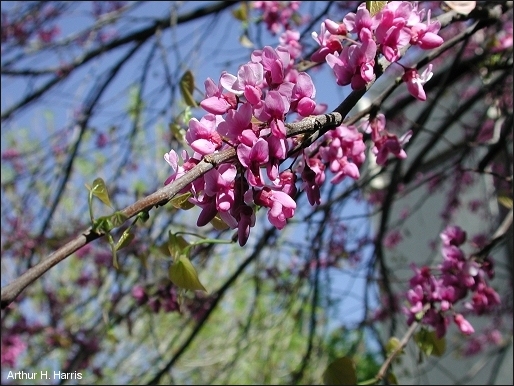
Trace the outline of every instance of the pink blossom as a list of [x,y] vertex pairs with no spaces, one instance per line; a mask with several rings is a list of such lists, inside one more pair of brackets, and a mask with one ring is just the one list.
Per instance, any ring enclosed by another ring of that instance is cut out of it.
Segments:
[[406,152],[403,150],[402,146],[409,140],[412,135],[412,131],[409,131],[400,138],[393,134],[387,133],[381,137],[378,141],[375,142],[375,145],[372,150],[377,157],[376,161],[378,165],[384,165],[387,161],[388,154],[391,153],[400,159],[405,159],[407,156]]
[[471,324],[464,318],[462,314],[456,314],[454,317],[454,321],[457,325],[459,329],[463,334],[468,335],[473,334],[474,330]]
[[402,235],[399,231],[395,230],[390,232],[389,232],[384,239],[384,246],[389,249],[393,249],[403,240],[403,236]]
[[304,165],[301,174],[303,182],[302,186],[305,191],[307,195],[308,200],[311,205],[320,205],[320,188],[323,183],[325,179],[325,166],[319,158],[309,158],[304,155]]
[[268,178],[269,177],[272,181],[278,178],[278,169],[281,161],[285,159],[287,155],[287,143],[285,139],[272,135],[266,138],[268,143],[269,153],[269,157],[268,161],[266,165]]
[[[174,169],[174,173],[168,177],[164,183],[165,186],[179,178],[183,175],[189,170],[193,168],[198,162],[198,159],[190,158],[186,150],[183,150],[182,153],[183,164],[179,166],[178,162],[179,158],[177,153],[173,150],[169,150],[171,151],[164,155],[164,158],[169,165]],[[198,184],[203,184],[203,179],[198,179],[197,181],[188,187],[186,187],[180,192],[186,192],[190,189]]]
[[189,128],[186,133],[186,140],[193,150],[202,155],[212,154],[217,150],[221,148],[222,142],[221,138],[216,129],[220,121],[212,114],[206,114],[199,122],[196,118],[192,118],[189,122]]
[[300,1],[290,1],[286,2],[278,1],[255,1],[251,3],[253,8],[262,10],[263,12],[262,18],[266,25],[269,31],[273,34],[279,33],[281,29],[290,29],[290,24],[293,16],[300,6]]
[[1,364],[13,368],[15,368],[18,357],[25,351],[27,346],[25,342],[21,339],[19,335],[12,335],[2,334],[1,345]]
[[290,108],[291,111],[296,111],[300,116],[306,117],[312,114],[316,106],[316,104],[313,99],[315,97],[316,91],[315,87],[310,76],[304,72],[299,73],[295,84],[292,90],[292,100]]
[[426,100],[426,95],[424,90],[423,85],[431,79],[433,75],[432,70],[432,64],[429,64],[427,68],[423,72],[420,76],[416,69],[407,69],[403,76],[403,80],[407,83],[407,87],[412,96],[413,96],[419,100],[424,101]]
[[205,174],[205,193],[211,196],[216,196],[216,207],[218,211],[228,212],[234,203],[234,182],[237,172],[235,165],[225,164],[221,164],[218,169],[213,169]]
[[293,60],[297,59],[301,57],[303,48],[300,42],[300,35],[299,31],[287,30],[280,35],[279,41],[282,46],[287,49],[290,55]]
[[350,12],[344,17],[343,22],[348,32],[355,33],[359,36],[362,29],[365,28],[369,30],[373,30],[373,21],[369,12],[366,8],[365,2],[358,7],[357,13]]
[[200,106],[205,110],[211,114],[220,115],[224,114],[231,109],[235,109],[237,106],[237,97],[233,94],[229,94],[227,95],[223,94],[221,84],[216,85],[212,79],[208,78],[204,83],[206,91],[205,99],[200,102]]
[[451,246],[449,245],[459,246],[463,244],[466,240],[466,232],[458,226],[448,226],[441,232],[440,237],[442,241],[444,246]]
[[218,125],[218,133],[223,136],[231,140],[234,145],[240,143],[243,138],[243,133],[247,130],[253,131],[253,127],[251,122],[253,110],[251,105],[248,103],[243,103],[238,110],[229,110],[225,118],[225,120]]
[[252,62],[261,63],[265,71],[265,81],[272,90],[282,84],[285,80],[286,72],[291,66],[291,57],[287,48],[279,46],[275,49],[269,46],[265,46],[262,50],[254,50],[251,56]]
[[357,45],[345,46],[340,56],[336,53],[327,55],[326,60],[328,64],[333,70],[337,80],[337,84],[343,86],[351,83],[352,90],[358,90],[363,88],[374,79],[374,72],[373,68],[375,63],[376,45],[369,30],[363,28],[361,35],[362,44],[359,46]]
[[254,200],[256,204],[269,208],[268,214],[268,218],[271,224],[275,226],[279,230],[284,228],[286,224],[286,220],[293,217],[296,206],[296,203],[288,194],[281,191],[272,190],[267,187],[265,187],[254,194]]
[[264,186],[263,178],[261,170],[261,166],[269,161],[269,148],[268,143],[264,138],[255,139],[255,141],[251,147],[243,143],[238,146],[237,153],[238,158],[242,165],[247,169],[246,176],[250,185],[256,187],[260,187]]
[[223,72],[219,83],[228,91],[236,95],[244,95],[248,102],[255,106],[261,99],[262,93],[261,86],[262,88],[264,70],[261,63],[248,63],[241,66],[238,71],[237,77],[226,72]]
[[427,15],[427,19],[426,24],[418,22],[411,26],[410,31],[410,44],[414,45],[418,45],[421,49],[431,49],[439,47],[444,42],[443,38],[437,35],[439,31],[441,26],[439,20],[432,23],[430,21],[431,12],[432,11],[428,10]]
[[327,22],[332,22],[327,19],[321,23],[321,30],[319,35],[314,30],[311,34],[312,38],[318,43],[320,47],[311,55],[311,60],[315,62],[319,63],[323,62],[328,54],[339,53],[341,52],[343,47],[339,38],[327,30]]
[[379,13],[380,17],[378,25],[376,29],[375,34],[377,41],[380,45],[380,50],[388,61],[392,62],[397,61],[400,57],[400,49],[408,44],[410,39],[410,35],[405,28],[405,19],[396,17],[392,10],[385,8]]

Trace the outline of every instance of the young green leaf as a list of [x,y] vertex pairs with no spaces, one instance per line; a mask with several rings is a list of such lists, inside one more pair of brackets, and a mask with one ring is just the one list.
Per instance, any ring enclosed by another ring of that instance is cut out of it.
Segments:
[[498,202],[502,205],[508,209],[512,209],[513,207],[513,199],[507,196],[503,195],[498,197]]
[[180,89],[181,93],[186,105],[193,107],[197,107],[197,104],[193,97],[193,93],[195,88],[194,79],[193,73],[188,69],[181,78],[180,83]]
[[105,217],[101,217],[94,221],[92,228],[93,232],[98,233],[105,234],[109,232],[114,228],[111,218],[111,216],[103,216]]
[[172,282],[179,287],[188,290],[201,290],[207,292],[203,285],[199,281],[197,273],[194,267],[186,256],[182,255],[169,267],[169,277]]
[[125,214],[120,211],[117,211],[111,215],[111,220],[114,228],[121,226],[128,218]]
[[428,356],[432,355],[440,357],[444,354],[446,347],[446,343],[445,338],[437,338],[435,331],[429,331],[423,328],[414,336],[414,340],[422,352]]
[[173,122],[169,124],[169,128],[171,132],[171,133],[176,140],[182,144],[186,143],[185,138],[185,134],[186,130],[183,129],[181,125],[175,122]]
[[240,7],[232,11],[232,14],[236,19],[244,22],[248,20],[248,6],[246,2],[243,2]]
[[395,351],[400,345],[400,340],[396,337],[391,337],[388,341],[386,345],[386,351],[387,355],[388,355]]
[[216,230],[225,230],[229,228],[229,226],[223,221],[219,215],[218,213],[210,222]]
[[325,371],[323,375],[323,381],[325,385],[357,385],[357,377],[356,373],[355,364],[351,358],[345,356],[337,359],[330,364]]
[[134,238],[135,237],[134,234],[129,233],[129,229],[128,229],[124,231],[117,243],[115,247],[116,250],[119,250],[129,245],[130,243]]
[[170,254],[175,262],[181,255],[187,255],[186,251],[191,245],[180,235],[173,234],[170,230],[168,241],[168,249]]
[[112,204],[111,204],[106,186],[102,178],[98,178],[93,181],[93,184],[91,188],[91,193],[98,198],[105,204],[110,207],[113,208]]
[[366,8],[370,13],[371,16],[373,16],[379,12],[381,11],[381,9],[385,7],[387,3],[387,1],[366,1]]
[[178,209],[188,210],[194,207],[194,204],[193,204],[187,200],[193,195],[189,192],[175,196],[172,200],[170,200],[171,205]]

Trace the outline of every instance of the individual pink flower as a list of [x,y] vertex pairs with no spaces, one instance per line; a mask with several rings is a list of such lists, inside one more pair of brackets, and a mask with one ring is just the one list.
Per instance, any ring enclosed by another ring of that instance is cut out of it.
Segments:
[[230,164],[221,164],[218,169],[213,169],[205,174],[205,193],[211,196],[216,196],[216,207],[219,211],[228,212],[231,208],[234,202],[234,183],[237,172],[236,167]]
[[432,23],[430,21],[431,12],[432,11],[428,10],[427,15],[427,19],[426,23],[416,23],[410,27],[410,44],[414,45],[418,45],[421,49],[431,49],[439,47],[444,42],[443,38],[438,35],[441,26],[439,20]]
[[202,155],[211,154],[222,147],[222,140],[216,129],[220,121],[212,114],[206,114],[199,122],[196,118],[192,118],[189,122],[189,127],[185,135],[186,140],[193,150]]
[[373,30],[373,21],[369,12],[366,8],[366,4],[362,3],[358,8],[357,13],[350,12],[344,17],[343,22],[348,32],[353,33],[360,35],[361,29],[365,28],[369,30]]
[[200,102],[200,106],[205,110],[211,114],[220,115],[224,114],[231,109],[235,109],[237,106],[237,97],[233,94],[223,94],[221,85],[216,85],[214,81],[209,77],[204,83],[206,91],[206,95],[205,99]]
[[238,110],[229,110],[225,118],[225,120],[218,125],[218,133],[227,138],[235,145],[241,142],[243,138],[243,132],[247,130],[253,131],[253,127],[251,122],[253,114],[252,106],[248,103],[243,103]]
[[282,139],[286,139],[286,130],[284,120],[285,116],[290,108],[290,100],[280,92],[276,90],[273,90],[268,92],[264,101],[262,102],[255,108],[254,113],[255,117],[261,121],[269,123],[272,135]]
[[378,165],[384,165],[386,164],[389,153],[391,153],[400,159],[404,159],[408,156],[403,148],[403,145],[408,142],[408,141],[412,135],[412,131],[409,131],[399,138],[395,135],[388,132],[375,142],[375,145],[372,149],[373,153],[377,156],[376,161]]
[[375,63],[375,57],[377,48],[370,31],[364,28],[361,32],[361,39],[362,43],[360,46],[355,44],[350,46],[345,46],[339,56],[337,53],[327,55],[326,60],[328,64],[333,70],[337,80],[337,84],[343,86],[351,83],[352,90],[359,90],[363,88],[374,79],[374,72],[373,68]]
[[250,62],[241,66],[238,71],[237,77],[224,71],[220,80],[220,84],[228,91],[236,95],[244,95],[248,102],[253,105],[257,104],[261,100],[262,94],[261,86],[262,88],[264,70],[261,63],[254,63]]
[[279,230],[284,228],[286,224],[286,220],[293,217],[297,203],[287,193],[280,191],[272,190],[267,187],[265,187],[254,194],[254,200],[257,205],[263,206],[269,208],[268,214],[268,218],[271,224],[275,226]]
[[269,159],[269,149],[268,142],[262,138],[255,138],[255,142],[250,146],[244,143],[240,144],[237,149],[237,155],[240,162],[247,169],[246,176],[249,184],[254,187],[260,187],[264,186],[263,178],[261,169],[261,165],[267,163]]
[[273,181],[278,178],[278,172],[280,164],[287,156],[287,144],[286,139],[278,137],[274,135],[270,135],[265,139],[268,143],[269,153],[269,158],[267,164],[266,163],[267,174],[271,181]]
[[315,108],[316,104],[313,99],[315,97],[316,91],[315,87],[310,76],[304,72],[299,73],[294,86],[292,90],[292,100],[290,108],[291,111],[296,111],[300,115],[304,117],[311,115]]
[[327,30],[327,23],[328,19],[321,23],[321,30],[319,35],[314,30],[311,34],[312,38],[318,43],[320,47],[312,54],[310,59],[315,62],[319,63],[323,62],[328,54],[339,53],[342,51],[343,47],[339,37]]
[[441,232],[440,237],[442,241],[444,246],[451,246],[449,245],[459,246],[463,244],[466,240],[466,232],[458,226],[448,226]]
[[405,28],[405,19],[395,17],[394,12],[391,10],[385,8],[379,13],[380,17],[378,25],[375,32],[376,39],[380,46],[380,50],[388,61],[393,62],[397,61],[401,57],[400,49],[408,44],[410,39],[410,35]]
[[269,46],[265,46],[262,50],[254,50],[251,56],[252,62],[261,63],[265,71],[265,81],[272,90],[282,84],[285,80],[286,73],[290,68],[292,63],[290,54],[287,48],[279,46],[275,49]]
[[319,205],[321,200],[320,189],[321,186],[325,180],[325,166],[322,161],[318,158],[309,158],[304,154],[304,163],[303,168],[301,174],[303,183],[302,186],[307,195],[308,200],[311,205]]
[[[182,153],[183,164],[179,166],[179,155],[173,150],[169,150],[171,151],[164,155],[164,158],[169,165],[174,169],[174,173],[168,177],[164,183],[166,185],[179,178],[183,175],[189,170],[193,168],[198,162],[195,158],[190,158],[186,150],[183,150]],[[184,192],[190,189],[187,187],[181,191]]]
[[280,35],[279,40],[280,44],[287,49],[290,55],[293,60],[297,59],[301,57],[303,48],[300,42],[300,35],[299,31],[287,30]]
[[433,75],[432,70],[433,66],[430,63],[427,68],[419,75],[416,69],[407,69],[403,76],[403,80],[406,82],[409,93],[413,96],[419,100],[424,101],[426,100],[426,95],[424,90],[423,85],[431,79]]
[[466,335],[474,334],[474,330],[471,324],[466,320],[462,314],[456,314],[454,317],[454,321],[458,327],[461,332]]

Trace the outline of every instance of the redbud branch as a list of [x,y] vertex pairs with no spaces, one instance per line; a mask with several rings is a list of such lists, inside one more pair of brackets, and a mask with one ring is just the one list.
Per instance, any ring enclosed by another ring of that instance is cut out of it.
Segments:
[[[220,164],[236,158],[236,148],[230,148],[221,152],[207,156],[192,169],[182,176],[168,185],[141,199],[121,211],[128,219],[142,212],[148,212],[152,207],[164,205],[189,184]],[[94,232],[90,228],[53,253],[10,283],[1,289],[1,309],[5,308],[30,284],[58,263],[88,243],[105,235]],[[370,82],[365,89],[352,92],[332,113],[306,118],[300,122],[287,124],[287,137],[310,132],[310,136],[306,138],[290,152],[290,154],[304,147],[308,146],[328,131],[342,124],[344,118],[374,82]],[[34,98],[34,94],[2,114],[2,119],[9,116],[13,112],[27,103]],[[452,11],[438,17],[442,26],[446,25],[457,15]],[[387,60],[380,60],[377,75],[377,79],[390,64]],[[230,6],[230,2],[224,2],[222,7]]]
[[405,334],[396,348],[391,352],[382,365],[374,379],[376,384],[383,379],[385,375],[393,361],[403,350],[403,349],[407,344],[414,333],[419,324],[418,322],[413,322]]
[[[222,163],[235,158],[236,152],[234,148],[230,148],[222,152],[214,154],[208,156],[188,172],[168,185],[161,188],[155,192],[139,200],[120,211],[125,215],[127,220],[141,212],[148,211],[155,206],[162,206],[168,202],[186,186],[207,172]],[[29,269],[24,273],[13,281],[1,289],[1,309],[5,308],[29,285],[40,277],[51,268],[75,252],[83,246],[105,235],[103,234],[94,232],[90,228],[51,254],[41,262]]]

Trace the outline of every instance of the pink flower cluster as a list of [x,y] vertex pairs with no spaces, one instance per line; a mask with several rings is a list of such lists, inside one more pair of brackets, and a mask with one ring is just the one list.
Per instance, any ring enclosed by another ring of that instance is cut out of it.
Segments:
[[266,25],[268,30],[273,34],[279,33],[282,29],[289,30],[291,27],[291,21],[295,19],[294,17],[300,5],[301,1],[255,1],[251,2],[252,8],[261,10],[263,14],[262,18]]
[[10,335],[4,334],[3,333],[1,341],[1,359],[0,363],[4,366],[14,368],[16,364],[18,358],[26,349],[27,345],[23,339],[18,335],[14,334]]
[[[379,12],[372,16],[366,8],[366,4],[362,2],[356,13],[347,13],[341,24],[329,19],[322,22],[320,34],[313,32],[312,36],[320,47],[311,57],[311,61],[318,62],[326,61],[335,74],[338,84],[342,86],[350,84],[353,90],[362,89],[375,79],[374,67],[377,53],[381,53],[389,62],[397,62],[402,56],[401,50],[409,44],[418,46],[422,49],[432,49],[438,47],[443,43],[443,39],[438,35],[440,25],[439,21],[431,22],[429,9],[427,13],[427,19],[424,23],[425,9],[418,10],[418,2],[394,1],[386,4]],[[407,83],[409,92],[418,99],[423,100],[427,99],[421,86],[432,77],[431,65],[420,77],[415,69],[407,69],[403,80]]]
[[[230,227],[237,230],[240,246],[244,245],[255,222],[255,210],[260,207],[267,209],[268,221],[281,230],[294,215],[296,208],[296,183],[299,177],[311,205],[318,205],[321,201],[320,188],[325,179],[326,168],[332,173],[331,184],[339,183],[347,177],[358,179],[360,175],[359,169],[364,162],[366,149],[362,134],[357,127],[341,125],[327,133],[315,144],[304,150],[295,163],[285,170],[280,168],[298,139],[287,137],[286,119],[293,114],[300,118],[322,113],[325,108],[315,102],[316,89],[310,76],[293,68],[295,60],[300,58],[302,49],[297,31],[286,30],[280,37],[281,44],[276,49],[269,46],[253,51],[250,61],[242,65],[234,75],[224,71],[217,82],[209,78],[205,82],[205,97],[199,104],[207,113],[199,119],[191,118],[185,138],[193,153],[183,151],[181,157],[173,150],[163,156],[175,172],[164,182],[169,184],[189,171],[206,156],[230,148],[236,148],[237,162],[224,164],[210,171],[187,186],[182,192],[191,192],[190,202],[202,209],[196,225],[203,226],[218,216]],[[439,23],[430,23],[430,13],[426,24],[421,23],[425,12],[408,2],[393,2],[372,18],[364,6],[360,6],[357,14],[347,14],[342,25],[329,20],[322,22],[322,35],[313,34],[321,47],[314,56],[319,61],[326,60],[335,73],[339,85],[351,84],[354,89],[364,88],[374,78],[375,57],[380,53],[390,59],[398,60],[400,48],[410,42],[425,48],[439,45],[443,41],[435,34],[439,28]],[[402,147],[410,138],[410,131],[400,138],[385,130],[385,117],[379,114],[371,119],[362,129],[370,133],[374,144],[372,149],[381,165],[385,164],[390,153],[401,159],[407,156]],[[265,9],[265,17],[270,23],[282,5],[277,2],[255,2],[254,7]],[[411,71],[409,75],[420,96],[423,84],[431,76],[427,73],[420,77]],[[343,41],[348,32],[357,34],[360,41],[344,46]],[[280,21],[287,28],[286,20]]]
[[406,295],[411,307],[406,309],[409,326],[414,320],[418,320],[423,324],[429,325],[435,328],[438,337],[444,336],[451,317],[462,333],[468,335],[474,332],[473,327],[455,307],[458,302],[463,300],[470,294],[471,298],[465,301],[464,306],[467,310],[478,315],[488,312],[500,303],[499,295],[487,283],[487,278],[492,279],[494,275],[493,264],[490,258],[486,258],[480,261],[466,257],[460,246],[466,241],[466,234],[462,229],[456,226],[449,226],[441,233],[443,262],[436,268],[437,274],[430,268],[426,266],[419,268],[413,265],[415,275],[410,280],[410,288]]
[[[316,107],[314,100],[315,88],[309,75],[293,69],[293,60],[287,47],[279,46],[276,50],[268,46],[252,53],[251,61],[241,66],[236,75],[223,72],[217,85],[210,77],[205,83],[206,97],[200,104],[208,113],[199,120],[191,118],[185,139],[194,151],[192,155],[183,152],[183,164],[179,166],[178,155],[172,150],[164,157],[176,172],[164,182],[167,184],[184,174],[207,155],[234,146],[237,150],[238,165],[225,164],[207,173],[187,188],[193,195],[190,201],[202,208],[197,225],[205,225],[218,214],[232,228],[238,228],[239,242],[244,246],[249,234],[249,230],[255,223],[254,205],[267,207],[269,221],[281,230],[288,219],[292,217],[296,208],[294,199],[296,176],[290,171],[279,171],[280,164],[286,157],[291,142],[286,137],[285,121],[287,114],[296,113],[303,117],[310,115]],[[241,168],[244,172],[238,173]]]

